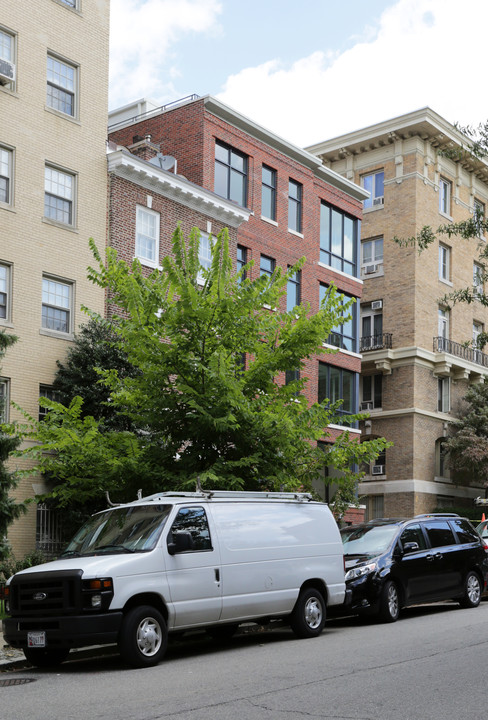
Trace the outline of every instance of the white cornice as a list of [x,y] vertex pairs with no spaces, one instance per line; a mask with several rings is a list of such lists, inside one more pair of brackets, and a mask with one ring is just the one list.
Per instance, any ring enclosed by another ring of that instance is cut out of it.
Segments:
[[248,221],[251,211],[241,207],[187,180],[181,176],[161,169],[147,161],[143,160],[123,149],[107,153],[108,172],[114,175],[125,179],[151,192],[159,194],[180,204],[209,216],[229,226],[236,228],[244,221]]

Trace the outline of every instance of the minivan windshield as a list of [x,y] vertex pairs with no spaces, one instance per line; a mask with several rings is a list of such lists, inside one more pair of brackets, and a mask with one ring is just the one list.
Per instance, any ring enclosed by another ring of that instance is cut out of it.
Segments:
[[368,525],[360,527],[350,534],[343,536],[344,555],[363,555],[373,557],[382,554],[389,546],[398,531],[398,525]]
[[138,505],[130,507],[120,507],[92,516],[76,534],[60,557],[101,554],[147,552],[155,547],[161,532],[171,509],[171,505]]

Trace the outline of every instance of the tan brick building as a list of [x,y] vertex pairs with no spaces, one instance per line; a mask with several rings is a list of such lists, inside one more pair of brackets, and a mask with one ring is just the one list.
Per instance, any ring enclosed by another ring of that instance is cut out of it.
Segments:
[[[82,304],[103,312],[103,293],[86,279],[86,269],[91,260],[87,239],[92,235],[102,248],[106,239],[106,191],[107,181],[105,151],[108,91],[109,0],[39,0],[29,3],[0,1],[0,329],[18,336],[20,340],[6,355],[1,368],[1,391],[35,417],[39,411],[39,393],[48,394],[56,368],[56,359],[63,359],[76,330],[86,319],[80,308]],[[28,515],[13,526],[9,537],[17,558],[33,548],[36,534],[36,508],[32,506]],[[18,489],[18,498],[32,497],[33,493],[43,489],[42,481],[24,480]],[[10,419],[19,419],[19,413],[10,408]],[[43,531],[37,522],[37,533]]]
[[451,420],[456,417],[469,383],[481,382],[488,373],[488,356],[472,348],[476,335],[487,327],[488,311],[479,303],[449,305],[441,301],[447,292],[477,285],[478,241],[445,236],[420,255],[416,249],[400,247],[391,239],[414,237],[425,225],[436,227],[469,218],[477,207],[484,212],[488,197],[488,165],[459,153],[458,159],[450,159],[438,151],[461,148],[463,138],[456,129],[429,107],[307,148],[332,169],[369,190],[372,196],[365,201],[361,237],[361,277],[365,285],[361,302],[361,349],[363,356],[361,376],[360,407],[371,414],[363,429],[363,435],[384,436],[395,445],[369,469],[358,493],[366,498],[369,516],[411,515],[441,507],[469,505],[484,491],[475,483],[470,487],[454,483],[441,449]]

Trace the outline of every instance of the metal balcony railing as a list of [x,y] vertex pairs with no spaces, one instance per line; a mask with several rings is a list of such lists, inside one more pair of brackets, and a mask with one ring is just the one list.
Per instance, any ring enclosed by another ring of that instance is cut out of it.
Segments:
[[444,352],[449,354],[486,367],[488,367],[488,355],[477,349],[455,342],[443,337],[438,336],[433,338],[433,348],[434,352]]
[[361,353],[374,350],[385,349],[392,349],[392,333],[379,333],[373,335],[361,337],[360,342],[360,351]]

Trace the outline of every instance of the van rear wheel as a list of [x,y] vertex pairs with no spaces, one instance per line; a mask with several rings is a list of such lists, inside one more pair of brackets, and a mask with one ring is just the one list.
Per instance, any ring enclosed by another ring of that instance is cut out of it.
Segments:
[[466,608],[472,608],[476,607],[480,604],[482,591],[481,590],[481,583],[479,577],[476,572],[470,571],[466,577],[464,587],[464,593],[459,602],[461,607]]
[[163,658],[167,648],[168,636],[166,623],[161,613],[152,606],[141,606],[130,609],[125,616],[120,629],[118,647],[122,658],[133,667],[147,667],[155,665]]
[[309,638],[318,636],[322,631],[325,623],[326,615],[326,608],[324,599],[321,593],[314,588],[305,588],[300,594],[290,617],[290,626],[295,635],[300,638]]

